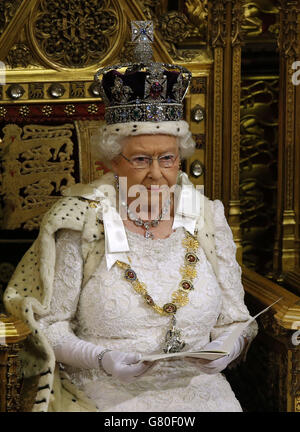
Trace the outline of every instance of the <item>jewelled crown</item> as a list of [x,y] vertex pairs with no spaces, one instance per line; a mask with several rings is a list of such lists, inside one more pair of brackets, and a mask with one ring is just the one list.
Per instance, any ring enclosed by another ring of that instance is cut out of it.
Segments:
[[183,101],[191,79],[191,72],[182,66],[162,63],[153,62],[152,57],[153,27],[152,21],[131,21],[132,40],[134,47],[135,62],[115,65],[98,70],[94,79],[99,81],[101,95],[106,106],[105,115],[106,123],[110,124],[134,122],[147,122],[178,121],[183,119]]

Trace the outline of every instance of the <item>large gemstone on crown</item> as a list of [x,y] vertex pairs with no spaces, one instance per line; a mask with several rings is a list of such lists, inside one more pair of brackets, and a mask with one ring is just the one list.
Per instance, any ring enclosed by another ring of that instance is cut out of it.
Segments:
[[175,107],[171,107],[168,109],[168,113],[170,117],[171,118],[172,118],[176,117],[177,113],[176,109]]
[[178,120],[183,117],[182,116],[183,114],[181,109],[177,106],[172,106],[168,108],[167,113],[169,120]]
[[115,122],[124,122],[128,121],[128,111],[127,113],[126,109],[119,108],[115,110],[114,114],[114,118]]
[[141,118],[143,113],[141,109],[139,108],[134,108],[132,111],[132,117],[133,121],[137,121]]
[[161,84],[157,81],[156,81],[151,85],[150,90],[150,96],[154,99],[155,99],[159,98],[162,92],[163,88]]
[[152,105],[150,104],[146,106],[146,114],[147,120],[154,121],[162,121],[165,119],[163,107],[159,105]]

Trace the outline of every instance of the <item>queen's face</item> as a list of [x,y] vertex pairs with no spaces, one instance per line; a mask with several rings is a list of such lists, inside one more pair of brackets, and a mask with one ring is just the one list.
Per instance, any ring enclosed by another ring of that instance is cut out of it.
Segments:
[[[162,135],[146,135],[130,136],[124,139],[122,143],[122,153],[125,157],[119,155],[112,163],[113,170],[118,176],[127,178],[127,189],[135,185],[143,185],[150,191],[153,185],[152,189],[165,185],[171,187],[176,183],[180,160],[177,140],[175,136],[160,134]],[[125,158],[130,159],[140,156],[146,156],[155,158],[149,168],[141,169],[134,168],[130,162]],[[165,155],[174,155],[177,157],[173,166],[168,168],[161,168],[156,158]]]
[[[112,166],[115,172],[120,178],[120,192],[123,201],[125,197],[124,194],[127,193],[127,203],[138,207],[141,212],[139,215],[143,219],[147,219],[150,213],[157,216],[162,209],[164,204],[170,198],[170,212],[172,212],[174,200],[173,187],[176,183],[180,162],[178,145],[176,137],[169,135],[146,135],[130,136],[123,140],[122,145],[122,155],[120,155],[112,162]],[[132,163],[133,160],[148,160],[153,157],[152,163],[145,168],[135,168]],[[172,157],[175,161],[173,165],[167,168],[160,165],[157,159],[163,157],[168,160]],[[125,177],[127,182],[127,191],[122,182],[122,177]],[[137,213],[137,209],[133,211]]]

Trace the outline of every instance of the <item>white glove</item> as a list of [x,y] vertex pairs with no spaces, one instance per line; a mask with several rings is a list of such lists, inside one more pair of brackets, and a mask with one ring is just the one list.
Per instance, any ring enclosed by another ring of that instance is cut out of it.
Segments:
[[[99,368],[99,363],[98,356],[105,348],[86,341],[79,338],[74,334],[70,334],[66,340],[62,343],[53,347],[55,355],[57,361],[74,367],[87,369],[92,368]],[[104,370],[109,374],[123,382],[132,382],[136,377],[141,375],[153,365],[149,362],[144,362],[137,365],[141,357],[141,354],[135,353],[129,353],[118,351],[107,351],[102,357],[101,363]]]
[[[218,373],[222,371],[234,360],[240,355],[244,348],[247,342],[244,336],[240,336],[235,343],[233,348],[231,352],[227,356],[214,360],[208,360],[192,358],[188,358],[189,361],[198,366],[201,371],[207,374],[214,374]],[[224,341],[227,337],[229,333],[225,332],[225,333],[215,340],[209,343],[202,348],[204,350],[220,350],[221,347]]]
[[[85,341],[79,338],[74,334],[69,334],[62,343],[53,346],[54,354],[55,352],[56,361],[68,365],[78,368],[91,369],[99,369],[99,362],[98,355],[104,351],[104,347]],[[126,353],[118,351],[108,351],[103,355],[101,363],[104,370],[109,374],[120,379],[120,380],[128,382],[148,369],[150,365],[143,363],[137,365],[133,364],[140,360],[141,356],[140,354],[132,353]]]
[[148,370],[151,366],[151,362],[144,362],[137,364],[141,358],[141,354],[135,353],[129,353],[118,351],[107,351],[103,356],[101,361],[103,369],[109,374],[123,382],[127,382],[128,383],[134,381],[136,377],[140,376]]
[[54,354],[55,352],[56,361],[65,364],[78,368],[88,369],[93,368],[99,368],[98,355],[102,352],[104,348],[83,340],[77,337],[76,335],[70,334],[63,342],[57,345],[53,346]]

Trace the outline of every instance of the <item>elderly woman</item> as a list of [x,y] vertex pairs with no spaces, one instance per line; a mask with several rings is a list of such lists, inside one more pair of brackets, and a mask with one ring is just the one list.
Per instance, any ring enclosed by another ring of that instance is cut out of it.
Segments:
[[[180,168],[180,160],[192,154],[194,146],[188,124],[179,118],[178,109],[173,116],[172,104],[178,107],[186,90],[176,93],[179,83],[184,82],[182,69],[177,72],[164,70],[163,75],[158,73],[162,67],[155,64],[144,71],[131,70],[123,75],[115,70],[105,72],[102,82],[108,107],[106,115],[107,125],[100,130],[97,146],[100,157],[113,169],[91,185],[75,185],[64,192],[65,196],[45,215],[38,238],[19,265],[5,294],[5,303],[8,311],[27,321],[33,332],[22,354],[25,376],[39,376],[39,385],[34,407],[35,411],[207,411],[242,411],[241,407],[222,372],[233,360],[243,357],[257,331],[256,322],[252,323],[236,341],[230,355],[211,361],[181,357],[149,362],[140,361],[143,354],[219,348],[230,332],[240,323],[249,319],[249,313],[245,305],[240,269],[235,257],[236,248],[220,201],[211,201],[197,192]],[[130,121],[134,108],[143,112],[136,121]],[[147,107],[149,103],[159,116],[151,118]],[[132,192],[137,185],[140,191],[135,197]],[[140,104],[143,93],[148,104]],[[153,91],[149,99],[149,84]],[[140,79],[142,86],[134,87]],[[162,89],[166,80],[165,95]]]

